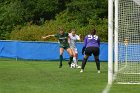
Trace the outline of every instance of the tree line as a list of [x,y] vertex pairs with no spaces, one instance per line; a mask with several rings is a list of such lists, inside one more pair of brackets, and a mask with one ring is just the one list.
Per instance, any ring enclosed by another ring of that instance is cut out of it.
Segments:
[[[85,35],[89,33],[90,30],[94,28],[97,30],[97,34],[101,37],[101,41],[107,41],[107,8],[108,8],[107,4],[107,0],[1,0],[0,3],[0,39],[3,40],[15,40],[36,41],[42,41],[41,36],[51,34],[57,33],[57,31],[58,27],[62,27],[68,32],[73,28],[77,30],[77,33],[82,35],[82,39],[83,39]],[[47,41],[53,41],[56,39],[54,38],[48,38]]]

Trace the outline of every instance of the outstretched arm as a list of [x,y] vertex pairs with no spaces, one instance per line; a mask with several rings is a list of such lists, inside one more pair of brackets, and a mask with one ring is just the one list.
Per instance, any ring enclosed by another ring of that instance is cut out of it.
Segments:
[[98,38],[98,44],[100,48],[100,38]]
[[87,38],[85,37],[84,41],[84,45],[82,49],[82,54],[84,55],[85,50],[86,48],[87,42]]
[[49,37],[54,37],[56,35],[48,35],[46,36],[42,36],[43,39],[45,39]]

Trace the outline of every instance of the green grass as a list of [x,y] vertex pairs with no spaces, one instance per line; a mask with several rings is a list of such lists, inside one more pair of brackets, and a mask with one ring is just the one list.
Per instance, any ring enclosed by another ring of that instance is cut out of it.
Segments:
[[108,93],[140,93],[140,85],[128,85],[124,84],[124,85],[121,84],[117,85],[119,84],[114,84],[111,88],[110,92]]
[[[0,93],[102,93],[103,89],[106,87],[107,81],[107,64],[106,62],[102,62],[101,65],[101,73],[99,74],[97,73],[95,63],[91,62],[88,62],[86,66],[85,71],[84,73],[80,73],[80,69],[72,69],[68,67],[67,62],[63,62],[63,68],[58,68],[58,62],[53,62],[55,61],[50,62],[40,61],[18,61],[12,60],[4,61],[6,60],[1,60],[0,63]],[[116,85],[116,84],[112,86],[111,91],[110,93],[140,93],[139,85]]]

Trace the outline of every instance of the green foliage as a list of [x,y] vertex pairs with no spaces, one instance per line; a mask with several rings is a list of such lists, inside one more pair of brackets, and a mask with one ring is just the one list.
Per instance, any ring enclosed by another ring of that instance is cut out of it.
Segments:
[[63,10],[60,7],[61,4],[62,6],[62,2],[57,2],[60,0],[3,0],[1,1],[0,2],[0,39],[10,39],[9,36],[14,27],[18,26],[16,25],[21,25],[23,26],[28,22],[32,21],[34,24],[39,24],[37,25],[43,24],[45,20],[51,19],[55,17],[55,15],[61,11]]
[[73,2],[72,2],[68,4],[67,4],[69,16],[73,16],[73,18],[74,18],[78,21],[79,21],[80,24],[84,25],[84,26],[89,24],[89,20],[91,19],[94,20],[98,20],[100,18],[107,18],[107,3],[104,2],[108,0],[103,1],[99,0],[73,0]]
[[[38,41],[42,40],[41,36],[50,34],[54,34],[57,33],[57,28],[62,27],[69,33],[70,29],[74,28],[77,30],[77,34],[82,34],[82,39],[84,39],[84,36],[88,34],[91,29],[96,28],[97,30],[97,34],[101,37],[101,41],[107,41],[107,0],[56,0],[10,0],[6,0],[2,2],[0,2],[0,26],[1,24],[0,31],[0,39],[24,40],[29,41]],[[56,39],[54,38],[49,38],[48,41],[56,41]]]
[[1,24],[0,29],[0,39],[6,39],[9,37],[6,37],[6,33],[7,35],[13,28],[15,26],[18,24],[24,23],[24,21],[22,17],[20,17],[24,15],[24,8],[23,10],[22,5],[20,1],[16,1],[18,2],[8,2],[0,3],[0,26]]
[[40,27],[36,25],[29,25],[31,26],[28,25],[26,26],[25,26],[21,29],[19,31],[20,26],[19,28],[17,27],[11,34],[11,39],[14,39],[16,36],[16,40],[20,40],[29,41],[33,41],[40,40],[41,37],[39,37],[41,33],[41,27]]
[[[59,19],[57,20],[53,20],[47,21],[43,24],[45,25],[40,26],[36,25],[28,25],[21,28],[18,25],[16,29],[15,27],[15,31],[14,29],[11,34],[11,38],[9,39],[16,40],[35,41],[40,41],[44,40],[40,37],[45,36],[50,34],[54,34],[58,33],[58,29],[59,27],[63,27],[64,28],[66,32],[68,32],[73,28],[75,28],[77,30],[77,34],[81,34],[82,41],[84,39],[85,35],[89,34],[89,31],[94,28],[97,30],[97,36],[98,34],[101,38],[101,41],[107,41],[107,19],[104,19],[98,22],[100,22],[100,25],[95,26],[93,25],[94,21],[93,22],[91,21],[89,25],[85,26],[79,26],[81,25],[77,23],[73,21],[74,22],[65,22],[65,20],[59,21]],[[46,41],[58,41],[54,38],[47,38]]]

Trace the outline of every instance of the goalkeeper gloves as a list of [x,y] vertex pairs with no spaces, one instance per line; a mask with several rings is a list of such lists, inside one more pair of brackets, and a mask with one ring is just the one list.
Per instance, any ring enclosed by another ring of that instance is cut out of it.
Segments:
[[84,55],[85,49],[87,47],[83,47],[82,50],[82,55]]

